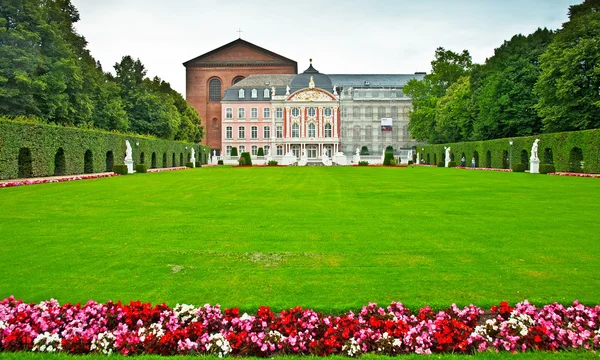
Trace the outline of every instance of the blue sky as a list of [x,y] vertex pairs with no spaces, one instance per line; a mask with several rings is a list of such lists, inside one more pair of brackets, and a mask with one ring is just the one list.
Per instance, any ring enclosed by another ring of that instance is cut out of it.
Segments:
[[108,70],[126,54],[141,59],[148,70],[149,77],[157,75],[168,82],[185,96],[185,69],[181,63],[236,39],[241,27],[243,39],[297,61],[301,72],[307,67],[310,57],[316,69],[325,73],[413,73],[417,71],[429,71],[435,49],[440,46],[456,51],[468,50],[476,63],[482,63],[506,40],[519,33],[528,34],[540,27],[558,29],[568,18],[568,7],[583,0],[454,0],[450,1],[438,0],[359,0],[329,1],[307,0],[289,2],[256,0],[71,0],[80,12],[81,20],[76,25],[78,32],[85,36],[93,56]]

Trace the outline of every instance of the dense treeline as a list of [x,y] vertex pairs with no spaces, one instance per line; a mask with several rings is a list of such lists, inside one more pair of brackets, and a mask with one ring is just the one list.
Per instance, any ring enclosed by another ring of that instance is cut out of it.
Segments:
[[540,133],[591,129],[600,127],[600,0],[586,0],[583,4],[570,6],[569,19],[557,32],[546,29],[539,29],[529,36],[517,35],[496,49],[494,55],[483,64],[473,64],[469,52],[456,53],[442,48],[437,48],[432,65],[432,72],[421,81],[411,80],[403,90],[413,98],[413,110],[410,115],[410,131],[416,139],[434,143],[449,143],[533,135]]
[[103,71],[101,64],[94,59],[88,50],[85,38],[75,31],[74,25],[79,19],[78,11],[69,0],[1,0],[0,5],[0,115],[34,118],[41,122],[61,124],[67,126],[94,128],[151,135],[164,139],[192,141],[198,142],[202,137],[199,115],[188,105],[183,97],[158,77],[148,80],[143,63],[125,55],[119,63],[115,64],[116,76]]

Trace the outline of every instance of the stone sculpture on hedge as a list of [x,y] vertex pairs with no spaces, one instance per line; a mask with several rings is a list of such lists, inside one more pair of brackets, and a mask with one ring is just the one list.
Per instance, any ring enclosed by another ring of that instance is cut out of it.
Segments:
[[534,174],[538,174],[539,172],[539,167],[540,161],[538,155],[538,144],[540,140],[539,139],[535,139],[534,143],[533,143],[531,151],[530,164],[530,173]]
[[191,150],[190,160],[189,161],[194,165],[191,167],[195,167],[195,162],[196,164],[195,157],[195,150],[193,147]]
[[449,164],[451,160],[451,147],[447,147],[446,149],[445,156],[445,167],[449,167]]
[[134,166],[132,152],[132,148],[130,143],[128,139],[125,141],[126,145],[126,155],[124,161],[124,162],[127,167],[128,174],[133,174],[134,172]]

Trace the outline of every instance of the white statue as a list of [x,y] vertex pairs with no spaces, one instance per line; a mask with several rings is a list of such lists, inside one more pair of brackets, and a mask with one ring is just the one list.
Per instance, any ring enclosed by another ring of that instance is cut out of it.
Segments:
[[313,76],[311,76],[309,82],[309,89],[313,89],[315,88],[315,84],[313,78]]
[[333,89],[333,95],[337,96],[338,95],[337,90],[337,86],[334,86]]
[[276,95],[276,91],[274,86],[272,86],[271,89],[271,97],[275,96]]
[[327,148],[324,148],[323,152],[323,156],[326,157],[328,156],[328,153]]
[[129,141],[127,139],[126,142],[126,155],[124,160],[126,161],[130,160],[131,161],[133,160],[132,153],[132,148]]
[[446,148],[445,158],[447,162],[449,162],[451,158],[450,156],[452,155],[450,155],[451,151],[451,148],[449,147]]
[[284,95],[290,95],[290,89],[289,85],[286,85],[286,94]]
[[195,167],[195,150],[192,146],[190,158],[190,162],[194,165],[191,166]]
[[358,156],[360,155],[360,150],[358,146],[356,149],[355,155]]
[[212,156],[215,157],[216,157],[216,150],[213,150],[213,152]]
[[538,154],[538,144],[540,140],[539,139],[535,139],[535,140],[532,147],[531,152],[531,159],[539,159]]
[[382,156],[385,157],[386,149],[384,148],[382,152]]

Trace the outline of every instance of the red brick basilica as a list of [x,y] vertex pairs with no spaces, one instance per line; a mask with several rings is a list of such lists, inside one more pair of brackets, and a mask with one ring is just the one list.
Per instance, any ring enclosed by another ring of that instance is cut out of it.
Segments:
[[212,149],[221,149],[222,120],[221,101],[227,88],[253,74],[297,74],[297,62],[241,39],[240,38],[225,45],[183,63],[186,69],[186,97],[189,104],[196,109],[203,121],[205,128],[205,136],[201,144],[208,146]]

